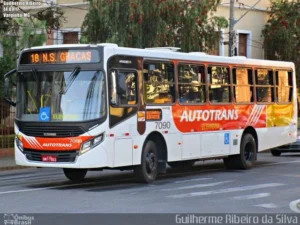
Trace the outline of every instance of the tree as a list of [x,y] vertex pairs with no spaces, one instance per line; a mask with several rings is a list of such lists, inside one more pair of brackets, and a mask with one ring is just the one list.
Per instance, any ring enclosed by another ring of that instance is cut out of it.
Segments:
[[46,42],[47,38],[46,33],[47,26],[46,25],[46,21],[41,21],[36,19],[32,20],[25,19],[21,18],[23,19],[18,19],[17,22],[22,27],[21,34],[18,45],[18,51],[19,51],[25,48],[29,48],[35,46],[39,46]]
[[3,97],[3,84],[4,82],[3,75],[11,70],[16,67],[17,53],[21,51],[22,49],[41,45],[46,41],[46,21],[40,21],[36,19],[25,19],[21,18],[23,19],[18,19],[14,21],[17,24],[22,28],[18,42],[18,47],[16,44],[16,36],[8,33],[4,35],[0,36],[0,43],[2,43],[5,54],[0,59],[0,74],[2,77],[0,80],[0,120],[6,118],[10,112],[10,108],[9,104],[4,101]]
[[[3,81],[4,83],[3,75],[10,70],[16,66],[17,52],[25,47],[29,47],[43,44],[46,37],[44,32],[41,34],[35,34],[34,30],[41,28],[45,29],[49,34],[52,29],[59,29],[66,20],[64,16],[64,11],[59,7],[55,4],[51,4],[43,8],[42,8],[33,14],[31,10],[29,19],[20,20],[4,16],[5,7],[1,5],[0,8],[0,41],[5,51],[4,57],[0,57],[0,96],[4,96],[3,95]],[[9,113],[9,105],[0,97],[0,120],[7,117]],[[16,11],[20,13],[29,13],[21,6],[13,5],[15,6],[9,6],[15,8]],[[16,47],[16,39],[20,33],[21,35],[18,50]],[[44,3],[44,1],[36,0],[31,0],[31,2],[40,3]],[[17,2],[20,0],[14,0],[13,2]]]
[[[45,21],[47,29],[47,30],[50,34],[51,29],[59,29],[61,26],[66,20],[63,9],[54,4],[47,4],[49,5],[44,8],[42,8],[35,13],[33,14],[30,10],[30,17],[29,17],[32,23],[34,24],[34,19],[41,21]],[[10,32],[17,33],[20,27],[19,25],[14,18],[6,17],[4,15],[4,11],[5,7],[3,6],[1,7],[0,8],[0,35],[2,35],[8,32]],[[25,7],[23,7],[15,5],[13,6],[9,6],[15,8],[16,11],[22,13],[28,13],[27,11],[23,9]],[[30,0],[36,4],[44,3],[47,1],[34,0]],[[19,0],[13,0],[15,1],[10,1],[13,2],[19,2]]]
[[276,0],[272,1],[270,9],[270,17],[262,32],[264,39],[264,45],[265,55],[267,59],[276,60],[290,61],[294,62],[296,67],[297,81],[298,87],[300,84],[300,0]]
[[84,20],[82,27],[82,42],[87,43],[114,42],[121,46],[141,48],[163,46],[173,46],[180,47],[182,51],[205,51],[212,46],[219,37],[219,33],[215,31],[228,26],[227,19],[220,17],[213,17],[208,18],[208,13],[213,14],[221,0],[204,0],[200,1],[190,0],[117,0],[88,0],[90,3],[89,10]]

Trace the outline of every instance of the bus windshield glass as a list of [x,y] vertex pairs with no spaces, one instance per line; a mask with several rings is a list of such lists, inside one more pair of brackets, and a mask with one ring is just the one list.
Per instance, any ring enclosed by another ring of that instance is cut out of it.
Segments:
[[91,120],[103,117],[105,114],[105,90],[104,77],[102,71],[80,71],[80,67],[77,67],[72,71],[65,72],[61,71],[41,72],[34,69],[30,72],[20,73],[18,77],[19,80],[18,85],[17,119],[24,121],[49,122],[70,121],[82,121]]

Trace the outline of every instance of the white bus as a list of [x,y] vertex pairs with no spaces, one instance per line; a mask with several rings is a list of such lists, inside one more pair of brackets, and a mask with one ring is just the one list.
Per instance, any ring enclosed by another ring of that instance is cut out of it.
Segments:
[[[5,94],[7,102],[16,107],[15,128],[15,160],[18,165],[34,167],[51,167],[62,168],[67,178],[74,181],[84,179],[88,170],[99,170],[112,168],[133,170],[139,181],[149,183],[154,181],[159,173],[166,173],[166,167],[190,167],[198,160],[222,158],[226,167],[233,169],[250,169],[257,159],[257,153],[268,149],[297,141],[297,104],[295,70],[294,64],[290,62],[271,61],[234,57],[212,56],[200,52],[182,53],[173,48],[163,48],[140,49],[120,47],[115,44],[104,43],[96,45],[59,45],[36,47],[23,50],[20,55],[17,68],[5,74]],[[16,101],[11,96],[11,85],[14,81],[16,85]]]

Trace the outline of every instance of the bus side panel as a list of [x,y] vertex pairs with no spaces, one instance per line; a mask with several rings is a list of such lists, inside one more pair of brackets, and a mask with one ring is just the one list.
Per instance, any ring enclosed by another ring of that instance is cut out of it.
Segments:
[[109,134],[107,138],[112,138],[113,135],[113,138],[114,142],[112,148],[109,150],[113,151],[113,167],[126,166],[132,165],[133,163],[133,151],[134,147],[132,146],[136,145],[136,144],[133,137],[138,135],[136,127],[137,116],[136,114],[131,117],[114,126],[114,127],[110,129]]

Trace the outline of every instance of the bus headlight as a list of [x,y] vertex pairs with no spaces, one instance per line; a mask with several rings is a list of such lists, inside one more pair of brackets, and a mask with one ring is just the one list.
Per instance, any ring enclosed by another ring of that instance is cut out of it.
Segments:
[[103,141],[103,136],[104,138],[103,132],[101,135],[97,136],[94,138],[90,140],[83,143],[81,147],[80,154],[81,155],[85,153],[98,145]]
[[19,137],[18,136],[17,134],[16,138],[16,142],[17,146],[19,149],[19,150],[23,152],[23,144]]

